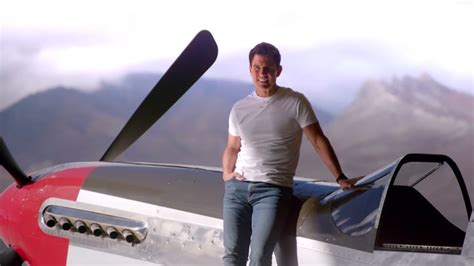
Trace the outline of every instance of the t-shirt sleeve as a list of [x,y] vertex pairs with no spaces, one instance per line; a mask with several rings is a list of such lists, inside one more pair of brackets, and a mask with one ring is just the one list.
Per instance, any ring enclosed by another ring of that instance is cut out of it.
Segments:
[[238,128],[238,121],[236,115],[235,107],[234,106],[231,110],[229,117],[229,124],[228,133],[233,136],[240,136],[240,134]]
[[301,128],[303,128],[314,123],[318,122],[318,120],[314,111],[310,103],[305,96],[301,94],[297,106],[297,120]]

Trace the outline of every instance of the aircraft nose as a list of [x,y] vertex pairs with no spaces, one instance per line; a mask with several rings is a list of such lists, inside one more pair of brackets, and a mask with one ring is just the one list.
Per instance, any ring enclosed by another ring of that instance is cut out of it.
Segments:
[[11,229],[9,221],[10,219],[9,215],[10,215],[20,210],[15,210],[16,204],[12,204],[16,198],[18,190],[15,183],[13,183],[4,190],[0,195],[0,238],[7,242],[9,238],[8,232],[9,234],[9,228]]

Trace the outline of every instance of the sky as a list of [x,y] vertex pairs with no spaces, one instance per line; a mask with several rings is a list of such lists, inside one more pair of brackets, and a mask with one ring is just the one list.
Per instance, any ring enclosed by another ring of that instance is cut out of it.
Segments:
[[198,1],[98,0],[69,1],[65,0],[15,1],[0,0],[0,111],[26,95],[59,85],[92,91],[105,82],[119,82],[127,73],[139,71],[164,72],[199,30],[206,29],[212,33],[219,47],[219,58],[204,77],[223,78],[251,81],[248,72],[248,51],[257,43],[264,41],[277,45],[282,55],[283,72],[278,83],[302,92],[325,109],[342,108],[349,103],[365,80],[372,79],[389,80],[394,77],[409,75],[416,77],[426,73],[443,84],[457,90],[474,94],[474,38],[472,32],[474,21],[474,0],[385,0],[269,1],[220,1],[202,0]]

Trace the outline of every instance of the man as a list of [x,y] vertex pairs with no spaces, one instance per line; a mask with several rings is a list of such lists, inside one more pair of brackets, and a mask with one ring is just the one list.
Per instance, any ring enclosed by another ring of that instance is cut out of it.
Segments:
[[255,88],[253,93],[235,104],[230,112],[228,142],[223,155],[223,178],[225,182],[224,211],[224,239],[225,253],[223,260],[225,265],[246,265],[250,246],[250,265],[271,265],[272,254],[279,237],[291,204],[293,180],[298,161],[303,132],[329,170],[335,177],[341,188],[351,187],[357,179],[348,179],[343,173],[335,153],[321,128],[309,102],[303,95],[288,88],[278,86],[276,81],[282,71],[280,54],[277,48],[268,43],[259,43],[249,53],[249,68]]

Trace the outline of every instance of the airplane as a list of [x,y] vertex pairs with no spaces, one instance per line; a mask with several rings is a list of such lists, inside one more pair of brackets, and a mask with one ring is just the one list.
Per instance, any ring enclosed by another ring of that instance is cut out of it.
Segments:
[[[224,191],[221,168],[204,166],[115,161],[115,159],[155,123],[210,67],[217,57],[217,45],[210,32],[204,29],[198,33],[151,91],[122,129],[99,161],[66,163],[37,171],[28,175],[23,172],[0,136],[0,163],[16,181],[0,194],[0,237],[9,247],[0,255],[0,265],[165,265],[220,265],[223,253],[222,202]],[[294,202],[286,227],[276,248],[273,260],[279,265],[389,265],[393,264],[412,265],[474,265],[474,220],[470,198],[462,174],[454,161],[446,155],[413,153],[405,155],[363,177],[351,189],[341,190],[336,183],[295,176]]]

